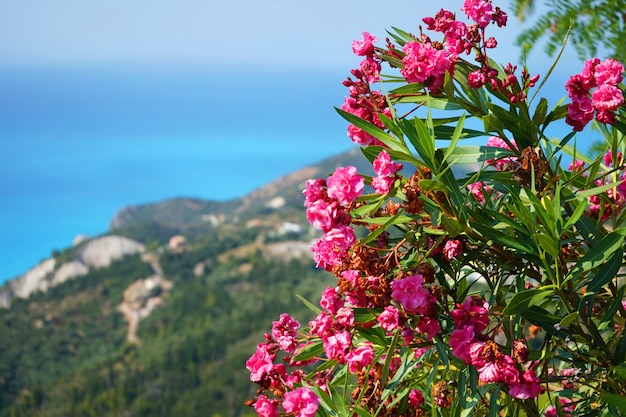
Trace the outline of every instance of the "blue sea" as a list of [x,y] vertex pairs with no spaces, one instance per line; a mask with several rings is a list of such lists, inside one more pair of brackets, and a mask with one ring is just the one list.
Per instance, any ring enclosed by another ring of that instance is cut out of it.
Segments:
[[95,236],[106,232],[111,218],[124,206],[148,203],[179,196],[224,200],[242,196],[256,188],[304,166],[350,149],[352,145],[345,133],[346,125],[332,107],[341,105],[346,90],[341,84],[345,74],[301,71],[270,71],[250,73],[233,70],[162,68],[119,68],[111,69],[75,68],[71,69],[0,69],[0,238],[0,283],[23,273],[56,250],[68,247],[77,234]]
[[[149,203],[179,196],[223,200],[239,197],[290,172],[352,148],[353,144],[346,136],[346,123],[333,109],[342,104],[346,91],[342,83],[348,73],[297,69],[243,71],[236,68],[86,68],[0,69],[0,269],[0,283],[23,273],[55,251],[69,247],[76,235],[96,236],[106,232],[110,221],[118,210],[126,206]],[[560,74],[549,92],[551,105],[564,95],[565,74]]]

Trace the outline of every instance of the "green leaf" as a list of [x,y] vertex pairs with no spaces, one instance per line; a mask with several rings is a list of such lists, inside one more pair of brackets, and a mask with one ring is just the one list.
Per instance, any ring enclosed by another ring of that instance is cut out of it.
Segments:
[[622,265],[623,261],[623,251],[616,251],[609,259],[600,269],[595,275],[587,287],[587,291],[596,292],[613,279],[614,279],[617,273]]
[[488,146],[475,145],[468,145],[466,146],[460,146],[456,147],[450,151],[448,148],[443,148],[447,155],[446,160],[449,164],[474,164],[493,159],[497,159],[508,156],[515,155],[510,150]]
[[532,118],[533,123],[538,126],[542,124],[546,120],[546,116],[548,104],[547,99],[543,98],[541,98],[538,105],[537,106],[534,114]]
[[481,234],[488,239],[501,244],[506,247],[530,254],[536,254],[536,248],[530,246],[516,237],[512,236],[506,234],[496,230],[489,226],[477,223],[471,225]]
[[578,311],[574,311],[563,318],[559,323],[559,324],[562,328],[566,328],[568,327],[578,319],[579,315]]
[[566,223],[563,228],[563,231],[566,231],[572,227],[576,224],[583,214],[587,206],[587,199],[584,199],[584,200],[580,202]]
[[[597,243],[582,257],[570,271],[565,281],[572,279],[580,274],[591,270],[603,264],[612,255],[622,247],[623,240],[626,235],[626,228],[622,228],[610,233]],[[595,285],[592,280],[593,288],[599,288],[605,284],[600,285],[599,281],[604,281],[605,277],[597,273],[601,277],[596,279]],[[609,268],[614,268],[615,259],[613,259]],[[621,259],[621,251],[620,256]]]
[[300,295],[299,294],[295,294],[295,296],[303,302],[303,304],[313,312],[316,314],[317,314],[321,313],[322,310],[318,307],[316,306]]
[[319,356],[324,352],[323,345],[323,341],[319,340],[314,342],[306,344],[299,353],[294,356],[294,360],[301,361],[305,361]]
[[626,397],[620,395],[609,393],[601,393],[600,395],[606,402],[622,412],[622,413],[626,413]]
[[407,154],[410,156],[408,149],[395,138],[371,123],[359,117],[338,108],[334,109],[345,119],[350,123],[363,130],[382,142],[391,149],[402,154]]
[[400,333],[399,331],[396,331],[393,338],[391,343],[388,349],[387,349],[385,361],[381,374],[381,381],[384,386],[386,386],[390,370],[391,362],[395,353],[396,347],[399,339]]
[[613,301],[609,306],[606,311],[598,327],[599,332],[600,331],[607,327],[613,319],[617,311],[622,303],[624,292],[626,290],[626,286],[622,285],[619,289],[617,294]]
[[515,294],[505,307],[502,312],[503,315],[514,315],[522,313],[526,311],[531,307],[543,299],[553,294],[552,290],[533,289],[529,289]]
[[604,184],[604,185],[596,187],[590,189],[580,190],[576,192],[575,196],[584,198],[600,194],[606,192],[606,191],[614,188],[623,182],[622,180],[612,183]]

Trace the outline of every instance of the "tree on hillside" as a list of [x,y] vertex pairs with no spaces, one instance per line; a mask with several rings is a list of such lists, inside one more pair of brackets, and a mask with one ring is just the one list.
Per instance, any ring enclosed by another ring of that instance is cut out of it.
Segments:
[[[581,59],[587,59],[591,56],[596,56],[599,52],[606,57],[611,57],[623,62],[626,58],[626,43],[622,42],[626,35],[626,0],[543,0],[548,9],[544,14],[538,17],[535,24],[518,35],[517,42],[522,48],[523,54],[527,54],[543,37],[547,37],[545,47],[546,54],[553,55],[559,49],[571,27],[570,42],[575,48]],[[512,7],[517,17],[522,21],[529,19],[535,10],[536,0],[512,0]]]

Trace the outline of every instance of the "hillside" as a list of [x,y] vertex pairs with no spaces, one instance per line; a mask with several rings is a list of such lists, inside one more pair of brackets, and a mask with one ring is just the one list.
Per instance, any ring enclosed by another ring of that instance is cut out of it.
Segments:
[[[0,416],[244,416],[252,413],[242,403],[255,393],[244,364],[280,312],[289,311],[305,324],[312,316],[295,294],[316,301],[322,288],[335,282],[333,278],[313,265],[307,245],[316,234],[306,223],[301,193],[307,178],[324,176],[340,165],[355,165],[367,172],[365,159],[355,150],[295,172],[234,201],[220,202],[181,198],[121,209],[111,222],[110,233],[56,253],[48,262],[47,269],[25,280],[26,274],[0,289],[11,308],[0,308]],[[135,250],[97,264],[87,255],[89,246],[99,245],[99,254],[108,253],[113,242],[136,242]],[[65,280],[54,279],[66,265],[82,265],[81,273],[65,275]],[[24,291],[27,280],[31,292]]]

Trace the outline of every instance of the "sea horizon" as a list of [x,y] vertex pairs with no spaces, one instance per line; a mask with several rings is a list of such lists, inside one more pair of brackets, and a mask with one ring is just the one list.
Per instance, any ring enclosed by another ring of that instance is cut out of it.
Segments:
[[[344,93],[341,74],[266,74],[242,86],[243,75],[235,73],[229,76],[196,70],[115,71],[67,70],[52,72],[0,70],[0,88],[4,93],[0,98],[0,191],[4,201],[0,209],[0,226],[4,232],[0,238],[0,285],[23,274],[56,251],[70,247],[77,234],[92,237],[107,233],[110,221],[118,210],[131,205],[147,204],[178,197],[198,198],[221,201],[240,197],[291,172],[345,151],[355,146],[346,136],[346,124],[332,107],[341,105]],[[302,80],[307,80],[301,98],[289,96]]]

